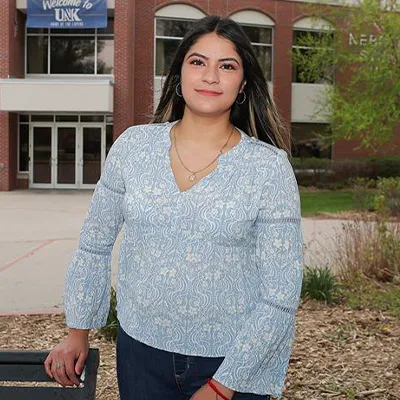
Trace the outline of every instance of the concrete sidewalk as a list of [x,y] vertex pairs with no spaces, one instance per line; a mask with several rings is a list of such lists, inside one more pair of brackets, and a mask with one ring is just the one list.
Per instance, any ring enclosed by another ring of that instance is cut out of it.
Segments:
[[[0,192],[0,314],[63,312],[63,302],[62,298],[65,272],[72,255],[77,246],[80,230],[86,214],[92,191],[61,191],[32,190],[28,191]],[[303,229],[306,245],[306,263],[320,266],[329,263],[331,251],[333,247],[332,239],[336,229],[340,229],[342,221],[336,220],[323,220],[303,219]],[[114,248],[112,264],[112,279],[115,284],[120,238],[118,238]]]

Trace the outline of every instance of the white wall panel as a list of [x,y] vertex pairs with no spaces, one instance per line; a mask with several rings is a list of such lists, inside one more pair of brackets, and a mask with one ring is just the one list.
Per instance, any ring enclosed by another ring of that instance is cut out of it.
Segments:
[[328,122],[329,118],[329,110],[319,111],[321,101],[325,87],[323,84],[310,84],[292,83],[292,111],[291,122]]
[[0,81],[0,110],[4,111],[31,112],[113,112],[113,107],[114,89],[111,80],[76,80],[38,79],[4,79]]

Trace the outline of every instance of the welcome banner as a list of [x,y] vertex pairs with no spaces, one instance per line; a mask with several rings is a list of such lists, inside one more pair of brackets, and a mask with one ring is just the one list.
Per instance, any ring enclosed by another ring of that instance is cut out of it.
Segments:
[[107,25],[107,0],[28,0],[28,6],[27,10],[28,14],[27,23],[27,27],[32,28],[69,28],[73,29],[92,28],[105,28]]

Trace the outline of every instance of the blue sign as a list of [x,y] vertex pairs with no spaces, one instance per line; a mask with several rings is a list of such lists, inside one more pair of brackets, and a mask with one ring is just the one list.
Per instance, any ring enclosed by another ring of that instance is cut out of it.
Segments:
[[68,28],[72,29],[93,28],[103,28],[107,27],[107,0],[28,0],[28,9],[27,28]]

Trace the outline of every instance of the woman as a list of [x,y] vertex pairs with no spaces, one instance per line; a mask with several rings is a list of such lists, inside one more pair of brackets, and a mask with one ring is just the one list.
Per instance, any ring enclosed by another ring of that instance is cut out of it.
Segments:
[[110,281],[110,254],[120,228],[124,223],[124,237],[121,249],[117,292],[119,328],[117,347],[117,372],[121,399],[151,400],[269,399],[269,395],[281,396],[290,353],[302,276],[302,243],[298,187],[286,153],[284,130],[268,91],[268,86],[247,38],[235,21],[209,15],[200,21],[183,39],[166,79],[160,103],[151,124],[128,128],[115,142],[108,156],[103,174],[96,188],[82,232],[79,246],[67,273],[65,308],[69,333],[65,341],[53,350],[46,361],[46,372],[63,385],[79,384],[76,374],[81,373],[88,350],[88,330],[104,325],[109,307]]

